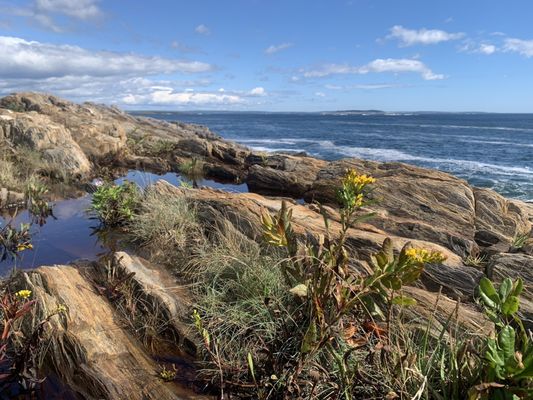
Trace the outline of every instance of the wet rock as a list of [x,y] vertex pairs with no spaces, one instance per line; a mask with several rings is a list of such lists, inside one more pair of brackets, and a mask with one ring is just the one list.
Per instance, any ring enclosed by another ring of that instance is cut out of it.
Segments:
[[23,193],[14,192],[9,190],[5,188],[0,188],[0,209],[16,208],[20,206],[24,206],[25,202],[25,197]]
[[86,276],[87,272],[82,268],[64,266],[42,267],[34,271],[26,273],[26,279],[39,305],[40,318],[53,312],[60,305],[66,306],[68,310],[67,325],[59,317],[53,317],[50,322],[53,335],[49,345],[47,364],[63,382],[86,399],[131,399],[135,400],[158,399],[178,399],[183,398],[174,390],[172,385],[166,384],[157,378],[158,367],[142,348],[117,321],[112,305],[97,292]]

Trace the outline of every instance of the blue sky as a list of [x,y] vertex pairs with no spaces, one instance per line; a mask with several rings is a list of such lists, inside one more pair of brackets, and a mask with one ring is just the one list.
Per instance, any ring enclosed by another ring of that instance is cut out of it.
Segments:
[[344,0],[334,1],[268,0],[196,1],[78,0],[42,0],[0,1],[0,94],[23,90],[44,91],[76,101],[88,100],[118,105],[125,108],[183,110],[196,109],[302,111],[353,109],[524,112],[533,112],[533,27],[529,18],[533,13],[533,1],[414,1]]

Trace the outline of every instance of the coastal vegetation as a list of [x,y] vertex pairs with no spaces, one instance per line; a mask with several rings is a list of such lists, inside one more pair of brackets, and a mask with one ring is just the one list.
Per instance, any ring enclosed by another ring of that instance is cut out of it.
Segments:
[[[416,283],[426,264],[440,264],[445,258],[441,253],[408,244],[397,254],[390,239],[385,240],[380,251],[373,255],[370,270],[360,271],[346,246],[347,230],[374,215],[364,212],[375,178],[348,170],[337,193],[340,209],[340,232],[330,231],[327,213],[323,210],[325,235],[298,234],[293,230],[290,206],[285,203],[275,215],[264,212],[261,218],[264,242],[256,243],[227,223],[203,230],[201,215],[186,197],[170,196],[149,189],[143,194],[136,193],[136,206],[118,213],[132,240],[148,250],[151,258],[172,268],[183,284],[189,285],[193,301],[188,322],[197,336],[198,360],[197,379],[222,396],[269,399],[286,398],[333,398],[515,399],[530,398],[533,373],[533,345],[518,313],[523,281],[506,279],[497,288],[485,277],[480,282],[478,298],[494,328],[480,336],[457,323],[461,308],[460,304],[440,323],[435,314],[411,320],[417,301],[404,292],[403,287]],[[144,305],[143,323],[132,321],[132,331],[139,332],[139,326],[145,327],[144,340],[160,336],[165,325],[156,307]],[[130,183],[113,188],[112,202],[106,206],[120,210],[132,201]],[[127,280],[111,281],[110,287],[123,287],[115,294],[124,304],[139,303],[125,288]],[[175,380],[175,370],[162,367],[161,378],[167,381]],[[96,210],[104,224],[110,212],[100,213]],[[152,315],[152,322],[146,323],[146,315]],[[150,325],[153,333],[145,332]]]

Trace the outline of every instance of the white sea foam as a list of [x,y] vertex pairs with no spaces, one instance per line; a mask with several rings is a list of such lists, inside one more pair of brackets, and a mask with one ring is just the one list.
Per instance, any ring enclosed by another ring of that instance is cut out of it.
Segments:
[[429,164],[436,164],[436,166],[454,166],[453,170],[456,172],[461,170],[465,173],[484,172],[505,175],[518,175],[529,176],[533,175],[533,170],[527,167],[516,167],[486,163],[470,160],[447,158],[433,158],[413,155],[399,150],[383,148],[351,147],[349,146],[334,146],[327,149],[335,152],[340,155],[351,157],[381,161],[396,161],[419,162]]

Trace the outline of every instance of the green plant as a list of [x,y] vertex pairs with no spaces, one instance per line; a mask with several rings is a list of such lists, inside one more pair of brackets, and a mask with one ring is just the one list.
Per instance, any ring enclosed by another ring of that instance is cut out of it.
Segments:
[[177,370],[174,364],[172,369],[168,369],[163,365],[160,370],[159,372],[159,376],[162,380],[166,382],[170,382],[176,379],[177,371]]
[[512,247],[519,249],[523,247],[528,239],[529,239],[529,233],[526,233],[522,234],[517,234],[513,239],[512,243]]
[[194,182],[203,178],[203,171],[204,165],[202,161],[193,157],[191,160],[184,162],[179,166],[179,170],[182,175]]
[[31,241],[30,224],[21,224],[19,229],[13,228],[11,224],[8,224],[0,229],[0,261],[3,261],[9,258],[15,260],[18,256],[20,252],[33,248]]
[[140,192],[138,187],[135,183],[129,182],[125,182],[121,185],[117,185],[112,183],[106,183],[99,187],[93,194],[91,205],[91,209],[96,215],[103,225],[110,227],[118,226],[122,226],[133,220],[136,210],[139,205]]
[[[208,357],[213,366],[212,377],[219,376],[220,388],[256,398],[272,399],[293,397],[340,398],[351,399],[358,376],[356,342],[360,340],[367,344],[369,338],[353,340],[354,334],[360,331],[379,338],[386,338],[388,331],[373,320],[382,314],[385,319],[390,318],[393,305],[408,306],[415,302],[400,293],[402,286],[414,282],[420,274],[426,262],[442,262],[442,254],[406,246],[396,255],[390,240],[384,241],[382,251],[375,255],[372,273],[367,276],[353,272],[345,243],[348,231],[357,222],[370,218],[372,214],[359,215],[360,209],[367,204],[368,185],[374,182],[373,178],[350,171],[343,180],[338,196],[341,206],[339,231],[334,233],[324,212],[325,235],[303,238],[295,233],[292,226],[292,212],[284,202],[275,216],[263,212],[262,222],[265,241],[283,254],[278,262],[261,271],[277,274],[277,279],[243,280],[244,276],[251,274],[244,265],[232,273],[225,272],[211,280],[217,285],[212,298],[218,302],[201,307],[194,320],[201,322],[201,332]],[[236,319],[226,311],[234,304],[241,316],[236,325],[227,325],[226,319]],[[251,288],[264,288],[265,282],[277,282],[275,291],[257,293]],[[213,322],[213,311],[217,307],[226,312],[217,313],[225,323]],[[238,354],[234,354],[228,343],[240,344]],[[248,314],[242,312],[244,299],[248,306],[254,305]],[[258,337],[253,332],[267,326]],[[225,298],[219,297],[220,288],[224,288]],[[247,293],[243,299],[238,298],[240,293]]]
[[484,254],[480,256],[468,255],[464,261],[465,265],[470,266],[475,268],[479,268],[484,267],[487,262],[487,258]]
[[162,250],[166,253],[177,252],[181,249],[184,249],[190,238],[194,236],[200,230],[198,222],[196,210],[189,205],[188,201],[184,197],[167,194],[148,189],[142,199],[142,203],[134,218],[130,221],[129,228],[130,233],[133,239],[145,246],[151,247],[155,250]]
[[30,180],[26,186],[25,191],[26,207],[32,218],[32,222],[36,223],[42,226],[48,217],[53,216],[52,208],[45,198],[48,191],[47,187],[39,182]]
[[523,283],[520,278],[513,282],[510,278],[505,278],[497,290],[489,279],[482,278],[478,290],[480,299],[485,308],[486,315],[495,323],[496,332],[486,339],[486,347],[483,368],[483,381],[472,388],[470,392],[470,399],[495,399],[499,400],[532,398],[533,394],[532,382],[533,376],[533,345],[518,314],[520,303],[519,297],[523,289]]

